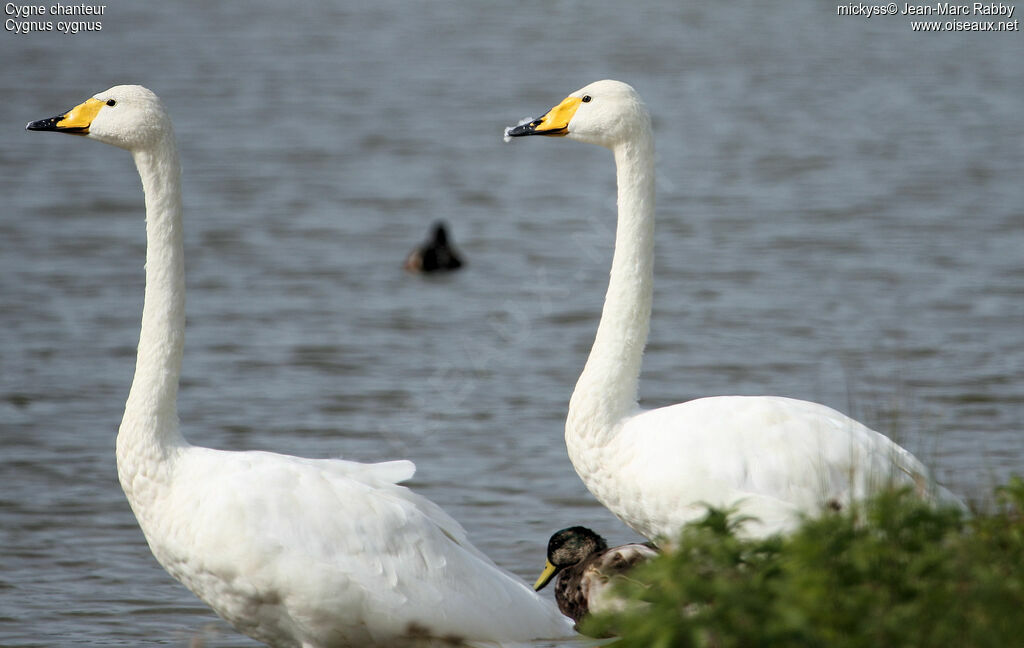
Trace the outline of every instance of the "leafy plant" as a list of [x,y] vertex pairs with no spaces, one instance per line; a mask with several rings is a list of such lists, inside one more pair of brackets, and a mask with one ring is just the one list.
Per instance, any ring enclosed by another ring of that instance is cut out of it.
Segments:
[[997,490],[994,510],[971,516],[955,508],[935,508],[905,491],[886,492],[848,511],[832,512],[808,520],[791,536],[754,540],[741,539],[735,531],[743,523],[724,511],[711,510],[702,522],[688,526],[670,552],[633,571],[619,589],[623,595],[642,604],[625,606],[625,611],[588,618],[581,629],[591,635],[617,634],[617,646],[652,648],[746,648],[787,646],[845,648],[912,647],[1000,647],[1024,644],[1024,481],[1016,477]]

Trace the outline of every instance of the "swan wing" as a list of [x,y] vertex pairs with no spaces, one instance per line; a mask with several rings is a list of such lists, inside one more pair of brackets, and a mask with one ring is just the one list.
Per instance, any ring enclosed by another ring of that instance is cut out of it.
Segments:
[[802,514],[815,514],[827,508],[840,508],[883,487],[908,485],[926,494],[933,485],[926,469],[914,456],[891,440],[839,412],[824,405],[787,398],[727,396],[701,399],[641,413],[626,420],[612,446],[622,472],[616,479],[622,490],[618,509],[629,512],[627,523],[648,537],[676,534],[680,526],[703,516],[708,505],[737,509],[739,514],[753,518],[747,531],[757,535],[790,529]]
[[538,596],[521,581],[496,566],[470,543],[462,526],[436,505],[397,483],[412,476],[415,466],[407,461],[365,464],[341,460],[316,460],[259,452],[225,452],[193,447],[176,463],[175,488],[164,491],[167,500],[152,508],[163,512],[158,520],[140,520],[155,555],[165,568],[242,632],[272,644],[285,627],[289,636],[308,637],[312,645],[357,644],[389,644],[398,635],[522,640],[569,635],[569,628],[551,604]]

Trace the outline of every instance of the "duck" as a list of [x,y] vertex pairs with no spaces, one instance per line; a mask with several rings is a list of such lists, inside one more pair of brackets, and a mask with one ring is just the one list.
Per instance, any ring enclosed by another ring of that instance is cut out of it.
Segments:
[[145,201],[146,249],[144,302],[134,375],[116,439],[116,465],[120,484],[156,561],[238,631],[268,645],[283,648],[318,648],[452,644],[493,645],[572,636],[571,623],[529,586],[491,561],[470,542],[463,527],[434,503],[401,484],[414,476],[415,464],[406,460],[364,463],[335,458],[306,458],[264,451],[229,451],[191,445],[180,431],[177,404],[185,331],[185,276],[180,165],[171,120],[158,95],[139,85],[118,85],[95,95],[66,112],[27,124],[27,130],[66,133],[129,150],[141,178]]
[[404,263],[404,270],[415,273],[424,273],[445,272],[457,270],[463,266],[463,260],[454,245],[450,241],[446,225],[443,221],[437,221],[432,225],[430,237],[427,241],[410,252]]
[[650,113],[636,90],[624,81],[601,80],[574,91],[542,116],[505,129],[505,140],[542,135],[594,144],[610,149],[615,162],[618,213],[609,283],[592,347],[570,398],[565,427],[565,444],[572,466],[593,496],[633,530],[656,542],[675,539],[684,525],[701,519],[710,507],[732,511],[745,522],[739,534],[758,538],[793,530],[803,518],[844,507],[882,489],[908,487],[926,499],[958,505],[959,500],[936,482],[921,461],[886,436],[826,405],[787,397],[733,395],[709,396],[651,410],[638,407],[638,381],[652,313],[655,209],[655,144]]
[[620,577],[636,566],[652,559],[660,553],[651,543],[631,543],[609,548],[605,538],[585,526],[573,526],[555,532],[548,542],[546,566],[534,585],[535,591],[540,591],[556,576],[555,599],[560,611],[578,624],[589,614],[622,610],[624,602],[610,591],[616,577]]

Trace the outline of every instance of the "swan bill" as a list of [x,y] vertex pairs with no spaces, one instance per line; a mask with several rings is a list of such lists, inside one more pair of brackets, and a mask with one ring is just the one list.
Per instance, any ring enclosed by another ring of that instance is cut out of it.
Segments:
[[26,130],[43,131],[53,131],[84,135],[88,134],[90,125],[105,103],[95,98],[91,98],[81,104],[64,113],[51,118],[31,122],[26,126]]
[[533,135],[562,136],[568,134],[568,125],[582,102],[581,97],[569,96],[543,116],[530,122],[508,129],[505,134],[510,137],[517,137]]
[[542,573],[533,586],[534,591],[539,591],[545,587],[555,575],[558,570],[557,567],[548,560]]

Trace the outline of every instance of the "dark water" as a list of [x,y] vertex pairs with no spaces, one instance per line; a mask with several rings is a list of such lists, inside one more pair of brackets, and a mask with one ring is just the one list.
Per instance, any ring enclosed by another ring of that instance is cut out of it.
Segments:
[[[20,130],[27,121],[51,116],[116,83],[143,83],[162,95],[175,121],[184,169],[189,326],[180,409],[186,435],[197,444],[369,461],[407,457],[420,467],[413,486],[459,518],[481,549],[526,580],[537,574],[550,531],[582,522],[621,542],[635,537],[588,496],[567,461],[561,436],[567,401],[595,330],[610,261],[614,195],[611,155],[599,148],[546,140],[502,144],[502,127],[541,112],[584,83],[607,77],[629,81],[646,97],[655,117],[660,164],[655,310],[641,390],[646,405],[658,406],[702,395],[774,393],[825,402],[901,439],[957,491],[976,500],[1024,465],[1024,95],[1021,33],[913,33],[905,17],[837,17],[834,5],[801,1],[773,11],[730,2],[680,8],[679,3],[548,2],[501,8],[480,3],[376,3],[369,8],[291,8],[280,2],[119,3],[107,4],[100,33],[0,33],[0,640],[3,646],[112,645],[249,646],[154,563],[117,484],[112,445],[131,377],[141,309],[143,248],[142,197],[130,155],[92,143]],[[400,262],[436,218],[446,218],[470,265],[460,274],[437,280],[404,275]]]

